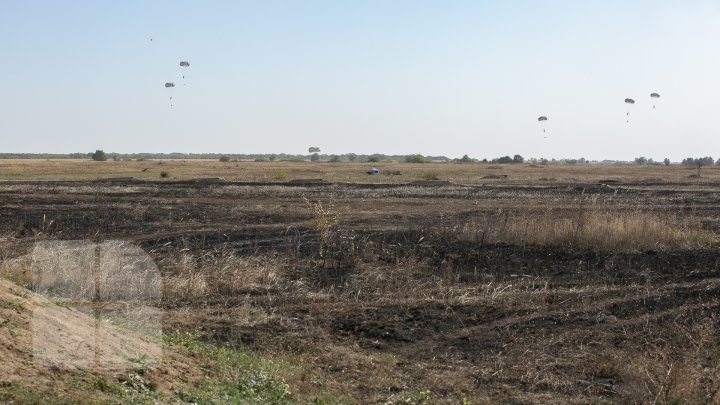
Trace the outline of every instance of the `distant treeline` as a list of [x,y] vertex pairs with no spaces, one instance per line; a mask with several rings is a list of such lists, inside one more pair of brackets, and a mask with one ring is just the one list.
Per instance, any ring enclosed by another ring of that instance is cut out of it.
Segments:
[[[350,153],[339,155],[312,153],[314,154],[242,154],[220,153],[116,153],[99,151],[84,153],[55,154],[49,153],[0,153],[0,159],[91,159],[101,156],[108,160],[122,161],[127,160],[161,160],[165,159],[188,160],[204,159],[209,160],[216,160],[255,161],[293,161],[322,160],[368,161],[405,161],[408,155],[362,154]],[[424,156],[429,161],[452,161],[444,156]]]
[[[115,153],[98,150],[94,152],[84,153],[56,154],[52,153],[0,153],[0,159],[90,159],[104,161],[131,161],[154,160],[217,160],[222,162],[241,161],[254,161],[258,162],[273,161],[314,161],[337,162],[393,162],[420,163],[436,162],[459,163],[484,163],[507,164],[529,163],[543,165],[574,165],[597,164],[622,164],[633,163],[643,165],[671,164],[670,160],[666,158],[662,161],[655,161],[651,158],[639,157],[633,161],[607,160],[598,161],[581,158],[548,159],[544,158],[525,158],[520,155],[498,157],[490,159],[478,159],[465,155],[461,158],[452,159],[445,156],[434,156],[418,154],[396,155],[376,154],[357,154],[353,153],[339,154],[321,154],[317,152],[305,154],[248,154],[214,153]],[[686,158],[681,163],[691,167],[700,166],[720,165],[720,159],[714,162],[712,157]]]

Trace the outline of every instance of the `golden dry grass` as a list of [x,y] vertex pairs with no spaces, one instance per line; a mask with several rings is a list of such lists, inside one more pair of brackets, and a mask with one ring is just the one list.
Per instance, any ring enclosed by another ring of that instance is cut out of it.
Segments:
[[[220,177],[230,181],[283,181],[295,179],[322,179],[333,182],[404,183],[420,180],[429,173],[434,173],[440,179],[465,184],[492,184],[496,183],[533,182],[539,185],[561,183],[596,182],[603,180],[662,183],[667,182],[692,182],[701,184],[720,181],[720,167],[703,167],[701,178],[689,177],[695,174],[697,170],[678,165],[666,166],[610,165],[564,166],[472,164],[438,163],[416,164],[393,162],[367,163],[287,162],[225,162],[202,160],[165,160],[159,161],[97,162],[90,160],[0,160],[0,179],[13,180],[75,180],[126,177],[151,180],[161,180],[161,172],[168,172],[167,180],[179,180]],[[371,167],[377,167],[382,173],[378,176],[367,176],[366,171]],[[386,175],[397,171],[402,175]]]
[[687,249],[716,246],[720,245],[720,237],[703,230],[700,226],[684,223],[671,216],[658,213],[632,212],[616,212],[594,208],[582,208],[574,212],[561,215],[551,212],[546,215],[498,212],[494,215],[467,223],[457,230],[457,234],[467,240],[479,240],[489,243],[497,243],[578,248],[602,252],[620,252],[677,249]]

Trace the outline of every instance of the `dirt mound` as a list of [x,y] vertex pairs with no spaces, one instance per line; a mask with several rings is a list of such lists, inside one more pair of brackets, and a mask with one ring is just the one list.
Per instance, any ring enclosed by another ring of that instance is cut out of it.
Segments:
[[[19,390],[42,392],[52,387],[54,393],[65,392],[70,396],[83,394],[71,392],[74,388],[67,384],[64,377],[90,379],[105,378],[112,380],[134,376],[136,382],[141,381],[161,389],[180,382],[198,380],[202,374],[186,359],[176,353],[166,353],[159,341],[150,335],[116,326],[56,299],[50,299],[18,286],[4,279],[0,279],[0,387],[14,387]],[[139,366],[143,368],[142,378],[137,374]]]

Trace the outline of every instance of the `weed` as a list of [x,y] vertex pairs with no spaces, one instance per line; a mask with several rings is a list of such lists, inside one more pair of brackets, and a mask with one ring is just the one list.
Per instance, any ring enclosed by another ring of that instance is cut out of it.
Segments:
[[133,365],[132,368],[134,372],[141,376],[147,374],[150,369],[149,359],[148,355],[143,353],[139,356],[135,358],[129,359],[130,363]]
[[8,301],[0,301],[0,307],[13,310],[17,312],[21,312],[26,310],[25,304]]
[[429,403],[431,400],[431,395],[429,390],[424,390],[395,402],[396,405],[406,405],[404,404],[413,405],[420,405]]
[[312,202],[303,196],[306,203],[311,209],[313,220],[313,227],[317,234],[319,250],[318,255],[322,261],[322,267],[324,268],[328,262],[328,259],[333,260],[335,268],[349,267],[354,264],[357,259],[357,238],[354,231],[342,229],[339,225],[340,220],[332,201],[325,207],[321,201]]
[[270,180],[281,181],[286,181],[289,179],[289,175],[287,172],[283,171],[278,171],[274,172],[268,176]]

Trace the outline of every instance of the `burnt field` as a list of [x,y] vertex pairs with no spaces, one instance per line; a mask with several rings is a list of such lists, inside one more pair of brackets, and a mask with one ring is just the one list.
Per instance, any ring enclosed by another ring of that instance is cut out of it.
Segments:
[[122,240],[139,246],[155,260],[163,278],[163,331],[199,332],[205,342],[246,348],[292,365],[292,371],[282,376],[298,402],[413,403],[629,403],[720,402],[720,349],[717,345],[720,310],[720,200],[713,179],[687,179],[684,171],[668,180],[621,177],[610,182],[580,174],[573,180],[557,176],[550,180],[490,178],[475,182],[377,182],[251,182],[212,180],[132,180],[9,181],[0,183],[0,233],[4,234],[3,263],[20,260],[38,240]]

